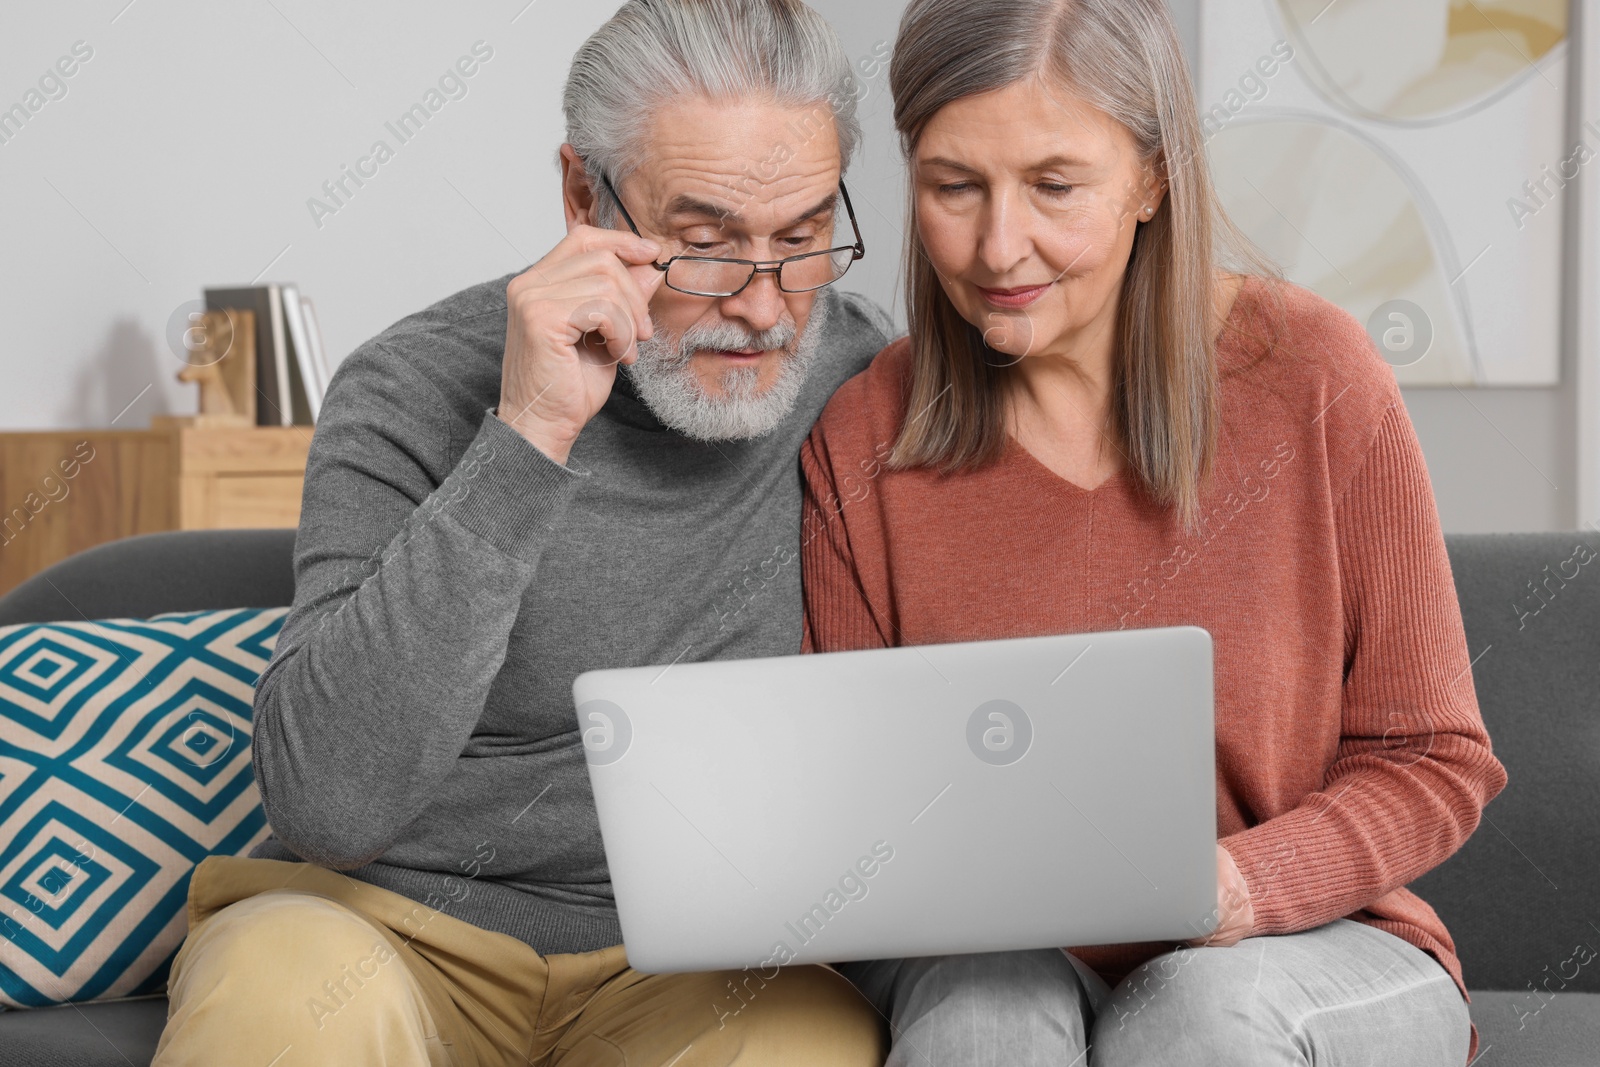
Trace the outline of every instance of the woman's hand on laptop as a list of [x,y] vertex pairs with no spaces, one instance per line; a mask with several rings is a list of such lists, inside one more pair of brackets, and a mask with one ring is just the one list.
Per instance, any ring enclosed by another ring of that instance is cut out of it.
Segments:
[[1230,853],[1219,843],[1217,849],[1218,875],[1218,925],[1209,936],[1188,940],[1186,944],[1195,947],[1229,947],[1249,936],[1253,932],[1254,916],[1247,883]]

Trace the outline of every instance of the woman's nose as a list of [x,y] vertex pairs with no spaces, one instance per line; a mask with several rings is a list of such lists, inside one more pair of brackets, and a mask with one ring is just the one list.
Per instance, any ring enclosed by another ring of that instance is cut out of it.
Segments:
[[990,197],[980,226],[978,255],[985,268],[998,280],[1004,278],[1029,255],[1032,248],[1032,237],[1027,228],[1026,216],[1016,198],[1011,193],[997,192]]

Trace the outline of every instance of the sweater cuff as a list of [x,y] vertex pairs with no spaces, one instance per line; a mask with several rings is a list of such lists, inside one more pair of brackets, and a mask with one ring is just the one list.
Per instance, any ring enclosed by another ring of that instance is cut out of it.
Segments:
[[1330,871],[1337,870],[1342,855],[1317,835],[1300,832],[1296,810],[1222,839],[1220,843],[1230,853],[1245,881],[1250,897],[1254,923],[1253,933],[1260,935],[1298,932],[1316,923],[1307,921],[1307,901],[1340,896],[1350,887],[1336,883]]
[[436,493],[447,515],[503,553],[534,564],[550,533],[560,520],[590,472],[560,465],[487,409],[474,441]]

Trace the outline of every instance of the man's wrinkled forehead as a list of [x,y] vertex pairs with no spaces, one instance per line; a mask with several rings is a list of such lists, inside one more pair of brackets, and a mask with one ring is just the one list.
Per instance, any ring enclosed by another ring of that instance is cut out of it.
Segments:
[[[734,231],[747,232],[757,226],[741,209],[749,206],[732,197],[719,203],[714,203],[686,193],[680,193],[670,199],[661,212],[661,221],[670,226],[711,224]],[[827,196],[790,218],[779,213],[777,220],[779,230],[800,226],[815,219],[827,220],[835,214],[839,201],[839,195],[835,187]]]
[[649,201],[645,209],[658,222],[679,224],[712,221],[729,228],[748,230],[794,226],[826,214],[836,205],[841,164],[836,126],[826,109],[819,120],[814,107],[785,107],[764,101],[727,102],[692,98],[657,109],[642,144],[641,165],[630,183]]

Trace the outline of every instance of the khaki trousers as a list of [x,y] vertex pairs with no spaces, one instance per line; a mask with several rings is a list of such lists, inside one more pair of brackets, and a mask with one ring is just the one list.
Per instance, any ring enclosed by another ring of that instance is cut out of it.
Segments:
[[307,1065],[418,1067],[525,1065],[544,1067],[700,1067],[740,1065],[879,1067],[888,1049],[883,1019],[845,979],[828,967],[805,966],[769,971],[646,976],[628,967],[621,945],[583,954],[542,956],[519,940],[436,912],[406,897],[311,864],[212,855],[196,867],[188,896],[189,931],[170,972],[168,1020],[154,1060],[156,1067],[303,1067]]

